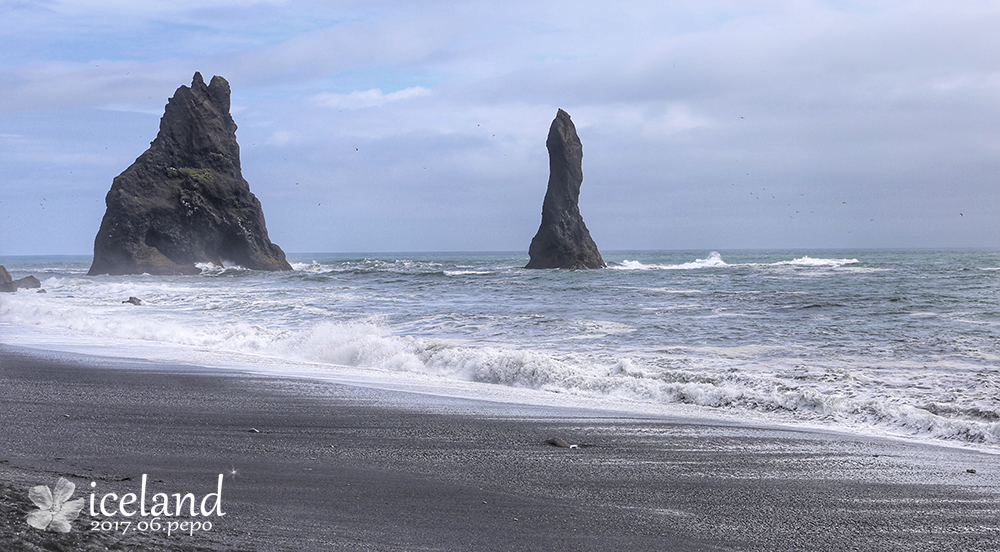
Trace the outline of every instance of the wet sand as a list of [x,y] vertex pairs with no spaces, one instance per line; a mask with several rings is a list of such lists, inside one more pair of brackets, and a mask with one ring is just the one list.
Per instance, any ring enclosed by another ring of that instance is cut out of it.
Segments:
[[[987,551],[1000,549],[1000,457],[967,450],[814,431],[760,427],[673,418],[645,418],[608,412],[505,404],[372,389],[304,379],[283,379],[236,372],[42,352],[0,345],[0,549],[5,550],[393,550],[628,550],[632,551],[769,550]],[[94,494],[136,492],[145,473],[152,492],[213,493],[218,475],[223,474],[222,517],[214,517],[212,530],[189,534],[92,532],[87,508],[67,535],[39,531],[26,525],[28,488],[66,477],[78,485],[73,498]],[[545,443],[556,436],[581,447],[569,450]]]

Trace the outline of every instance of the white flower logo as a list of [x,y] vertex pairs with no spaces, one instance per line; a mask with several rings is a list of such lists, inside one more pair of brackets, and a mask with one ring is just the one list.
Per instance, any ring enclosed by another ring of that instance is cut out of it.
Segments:
[[60,477],[56,484],[54,494],[47,486],[41,485],[29,489],[29,499],[40,509],[30,512],[27,518],[28,524],[38,529],[66,533],[71,530],[70,522],[76,519],[84,506],[84,498],[66,502],[75,490],[75,484],[64,478]]

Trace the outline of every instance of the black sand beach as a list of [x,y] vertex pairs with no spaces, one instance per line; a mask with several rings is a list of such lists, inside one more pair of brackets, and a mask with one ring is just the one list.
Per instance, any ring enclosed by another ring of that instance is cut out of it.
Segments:
[[[743,426],[694,420],[637,418],[605,412],[511,405],[383,391],[316,381],[271,378],[242,373],[47,353],[0,345],[0,550],[374,550],[633,550],[762,550],[983,551],[1000,549],[1000,514],[996,456],[966,450],[817,432]],[[224,474],[221,516],[210,531],[177,535],[93,532],[86,507],[68,535],[41,531],[27,526],[28,488],[66,477],[78,485],[73,498],[90,496],[92,480],[98,494],[135,492],[144,473],[158,492],[212,493],[219,473]],[[555,436],[583,446],[576,449],[557,448],[545,442]]]

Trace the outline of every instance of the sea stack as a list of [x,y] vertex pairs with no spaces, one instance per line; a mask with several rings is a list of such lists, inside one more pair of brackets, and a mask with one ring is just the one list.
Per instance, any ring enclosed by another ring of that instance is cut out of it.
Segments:
[[237,127],[230,114],[230,86],[224,78],[215,75],[207,86],[200,73],[195,72],[191,87],[181,86],[167,102],[157,135],[148,150],[114,180],[106,199],[106,212],[95,240],[94,260],[88,274],[197,274],[201,271],[194,263],[212,263],[220,265],[225,261],[247,268],[261,270],[291,270],[283,251],[269,240],[261,205],[242,176],[238,146],[235,134]]
[[529,247],[529,262],[525,267],[532,269],[539,268],[587,269],[606,268],[605,264],[580,214],[578,204],[580,190],[583,178],[582,165],[582,146],[573,123],[568,113],[560,109],[551,125],[546,143],[549,154],[550,172],[546,194],[543,203],[541,224]]

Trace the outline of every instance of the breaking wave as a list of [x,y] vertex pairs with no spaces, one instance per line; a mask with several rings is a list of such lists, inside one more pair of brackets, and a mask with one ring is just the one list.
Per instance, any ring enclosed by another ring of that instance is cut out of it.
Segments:
[[814,258],[805,256],[785,261],[778,261],[773,263],[763,264],[750,263],[746,264],[730,264],[723,260],[719,252],[713,251],[706,258],[678,264],[646,264],[639,261],[626,260],[608,267],[619,270],[690,270],[742,266],[800,267],[805,268],[839,268],[844,266],[859,263],[858,259]]
[[859,263],[858,259],[833,259],[813,258],[808,256],[804,256],[788,261],[781,261],[770,264],[772,266],[814,267],[829,267],[836,268],[850,264]]
[[730,266],[722,260],[720,253],[712,251],[706,259],[696,259],[695,261],[678,264],[645,264],[638,261],[624,260],[619,264],[608,267],[619,270],[689,270],[709,268],[716,268]]
[[[833,254],[817,257],[777,252],[694,255],[670,253],[645,253],[607,271],[544,272],[524,270],[522,254],[421,254],[410,257],[335,255],[293,258],[293,271],[276,273],[205,265],[201,277],[85,276],[89,259],[64,263],[44,258],[12,269],[18,275],[37,274],[48,293],[0,294],[0,342],[44,344],[69,350],[173,362],[261,368],[270,372],[348,374],[347,366],[364,377],[413,382],[411,374],[423,374],[442,387],[453,385],[439,378],[633,402],[634,409],[663,410],[657,405],[686,404],[779,422],[807,422],[842,428],[982,444],[1000,451],[999,349],[1000,307],[994,294],[995,272],[968,268],[997,266],[994,254],[877,253]],[[142,298],[142,306],[121,303],[130,296]]]
[[[919,405],[868,387],[865,381],[852,382],[850,373],[781,374],[777,369],[764,370],[737,363],[721,367],[711,353],[687,349],[683,358],[673,365],[652,364],[647,360],[619,353],[602,357],[591,353],[522,348],[497,344],[472,344],[441,339],[400,336],[375,319],[346,322],[322,321],[297,330],[247,322],[210,321],[193,326],[150,310],[119,305],[100,307],[67,300],[17,294],[0,299],[0,322],[71,331],[77,334],[139,345],[151,343],[185,346],[196,363],[199,351],[209,350],[264,356],[292,363],[299,361],[326,366],[330,371],[342,366],[417,373],[466,381],[655,404],[683,403],[727,411],[752,411],[766,416],[893,432],[913,436],[991,445],[1000,444],[1000,413],[993,405],[973,405],[960,409],[934,401]],[[844,381],[834,391],[826,385],[833,376]],[[115,286],[112,293],[120,295],[129,291]],[[51,278],[44,283],[51,288],[59,285]],[[143,294],[156,298],[150,288]]]

